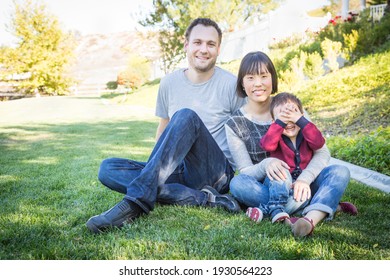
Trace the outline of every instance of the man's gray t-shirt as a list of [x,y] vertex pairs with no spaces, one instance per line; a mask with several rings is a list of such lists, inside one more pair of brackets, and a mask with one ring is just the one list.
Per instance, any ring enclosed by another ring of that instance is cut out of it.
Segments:
[[163,118],[172,118],[173,114],[180,109],[187,108],[191,109],[197,113],[208,129],[215,140],[230,162],[233,163],[226,139],[224,125],[229,117],[239,108],[245,103],[245,99],[239,98],[235,92],[237,78],[232,74],[216,66],[213,76],[207,81],[203,83],[197,84],[192,83],[186,76],[183,69],[178,70],[164,77],[161,81],[158,94],[156,108],[156,116]]

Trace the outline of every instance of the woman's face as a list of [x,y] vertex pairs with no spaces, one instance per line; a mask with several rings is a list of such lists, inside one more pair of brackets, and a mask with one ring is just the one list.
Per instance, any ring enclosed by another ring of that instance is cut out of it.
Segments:
[[242,84],[248,97],[248,101],[258,102],[262,102],[267,101],[270,96],[272,92],[272,77],[270,73],[263,67],[260,74],[246,74],[243,78]]

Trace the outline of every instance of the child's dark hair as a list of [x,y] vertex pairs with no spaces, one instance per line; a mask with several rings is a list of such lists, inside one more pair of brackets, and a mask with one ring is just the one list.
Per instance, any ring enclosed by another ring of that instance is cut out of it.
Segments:
[[305,113],[303,111],[303,107],[301,101],[294,95],[290,93],[284,92],[278,94],[273,97],[272,98],[270,106],[270,112],[273,119],[274,119],[274,114],[273,112],[275,107],[280,106],[278,105],[283,105],[289,102],[293,103],[297,106],[301,113]]
[[194,20],[191,23],[188,27],[185,33],[185,39],[188,41],[193,28],[198,25],[203,25],[207,27],[210,26],[215,28],[218,34],[219,38],[219,44],[221,44],[222,38],[222,32],[220,28],[216,22],[208,18],[198,18]]
[[278,80],[277,73],[273,64],[270,58],[263,52],[258,51],[256,52],[251,52],[244,56],[241,62],[237,77],[236,90],[238,96],[243,97],[248,96],[243,88],[243,80],[244,76],[249,74],[254,75],[260,74],[265,71],[271,74],[272,80],[272,95],[278,91]]

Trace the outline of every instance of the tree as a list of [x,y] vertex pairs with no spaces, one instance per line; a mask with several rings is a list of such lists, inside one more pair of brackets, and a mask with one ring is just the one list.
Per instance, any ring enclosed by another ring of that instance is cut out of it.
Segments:
[[158,30],[159,34],[159,42],[162,54],[162,59],[165,65],[165,72],[177,65],[178,62],[184,58],[183,46],[184,44],[184,34],[186,29],[192,20],[198,17],[209,17],[218,23],[224,32],[229,32],[241,27],[244,23],[248,22],[275,7],[277,1],[267,0],[232,0],[228,1],[224,0],[216,0],[212,1],[206,0],[154,0],[154,10],[142,20],[138,22],[145,27],[152,27]]
[[38,3],[33,4],[32,0],[27,0],[25,3],[19,4],[15,1],[15,13],[12,18],[11,23],[11,31],[17,39],[16,47],[9,47],[3,48],[0,54],[0,61],[8,74],[20,74],[28,77],[19,82],[18,87],[27,93],[39,92],[49,94],[64,94],[71,83],[70,77],[66,77],[66,67],[69,63],[73,55],[73,51],[74,41],[72,36],[63,32],[60,28],[57,18],[50,14],[46,9],[45,5]]

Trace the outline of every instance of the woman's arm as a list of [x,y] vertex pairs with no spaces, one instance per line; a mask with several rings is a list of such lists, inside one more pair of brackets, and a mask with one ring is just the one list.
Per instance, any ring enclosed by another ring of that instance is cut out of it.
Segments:
[[[330,158],[330,152],[325,143],[321,148],[313,152],[313,156],[308,165],[302,172],[297,179],[297,181],[302,181],[310,185],[316,178],[323,169],[328,165]],[[306,111],[304,113],[306,119],[310,121],[310,119]]]
[[266,158],[257,164],[253,164],[246,147],[245,144],[240,137],[237,136],[229,126],[225,125],[226,134],[228,145],[237,169],[241,174],[245,174],[254,177],[256,180],[261,181],[267,176],[272,180],[285,180],[286,178],[285,172],[289,170],[288,165],[284,162],[278,159],[274,158]]
[[325,144],[325,140],[321,132],[315,125],[315,124],[306,119],[303,115],[296,123],[301,129],[304,138],[312,150],[317,150],[321,148]]
[[227,140],[231,154],[236,166],[236,168],[240,173],[249,175],[254,177],[258,180],[264,179],[266,175],[265,166],[267,159],[262,160],[260,163],[254,165],[251,160],[245,144],[240,137],[237,136],[234,132],[229,126],[225,125],[226,134]]

